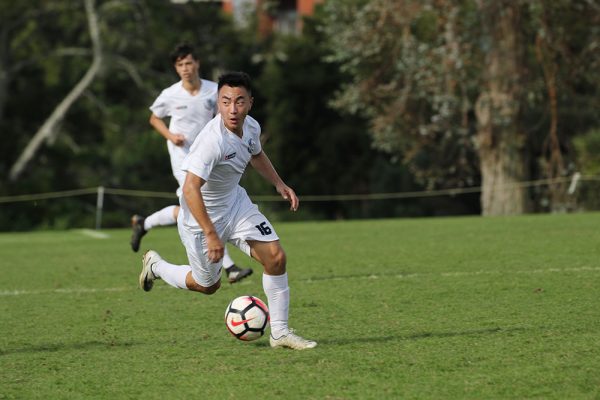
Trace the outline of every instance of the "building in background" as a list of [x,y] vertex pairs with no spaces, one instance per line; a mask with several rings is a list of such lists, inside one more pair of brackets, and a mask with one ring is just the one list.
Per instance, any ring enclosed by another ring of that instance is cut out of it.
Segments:
[[258,21],[258,31],[261,36],[267,36],[273,32],[292,34],[297,34],[301,32],[303,27],[302,22],[303,17],[313,15],[316,4],[324,2],[324,0],[229,0],[223,2],[223,10],[232,15],[236,24],[242,25],[246,24],[253,15],[257,15]]

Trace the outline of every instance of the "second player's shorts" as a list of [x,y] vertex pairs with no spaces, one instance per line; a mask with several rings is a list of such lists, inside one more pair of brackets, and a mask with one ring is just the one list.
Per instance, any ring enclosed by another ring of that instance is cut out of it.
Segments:
[[[280,240],[271,224],[244,192],[244,196],[239,196],[238,201],[232,210],[230,218],[224,218],[214,224],[218,234],[224,244],[231,243],[250,256],[250,247],[247,241],[252,240],[257,241],[268,242]],[[184,226],[179,218],[178,228],[181,239],[186,249],[194,280],[203,287],[210,287],[220,280],[222,260],[216,263],[210,262],[207,257],[208,253],[206,239],[203,232],[193,232]],[[180,211],[179,216],[183,215]]]

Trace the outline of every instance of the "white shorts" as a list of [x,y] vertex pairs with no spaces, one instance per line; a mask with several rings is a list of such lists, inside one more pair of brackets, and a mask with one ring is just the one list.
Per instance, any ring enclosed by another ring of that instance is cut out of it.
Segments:
[[178,198],[182,196],[183,192],[182,188],[185,182],[186,176],[187,175],[186,171],[185,171],[178,169],[173,169],[173,175],[177,181],[179,186],[178,187],[176,191],[176,195]]
[[[274,229],[266,217],[259,211],[257,206],[250,201],[249,196],[241,196],[240,200],[233,209],[229,219],[223,219],[214,224],[218,234],[224,244],[228,242],[233,244],[249,256],[251,256],[250,247],[247,241],[251,240],[265,242],[277,241],[279,238]],[[210,262],[207,257],[208,251],[205,237],[203,232],[193,232],[183,224],[181,218],[178,218],[178,228],[181,240],[186,250],[194,280],[203,287],[210,287],[220,280],[221,274],[222,259],[216,263]]]
[[182,190],[186,177],[186,171],[181,170],[181,166],[183,161],[185,157],[189,152],[189,145],[181,146],[175,146],[172,142],[168,141],[167,142],[173,176],[177,181],[179,186],[176,191],[177,198],[182,195]]

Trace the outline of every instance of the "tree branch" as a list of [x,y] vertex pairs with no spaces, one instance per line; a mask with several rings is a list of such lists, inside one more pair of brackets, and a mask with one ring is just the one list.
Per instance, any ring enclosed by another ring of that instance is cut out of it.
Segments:
[[92,43],[93,59],[91,66],[83,77],[64,99],[63,99],[46,120],[30,141],[21,155],[12,167],[9,173],[10,180],[14,181],[19,177],[28,163],[38,150],[44,141],[49,140],[52,136],[57,125],[64,117],[70,108],[74,103],[83,93],[92,82],[100,69],[102,62],[102,52],[100,36],[96,12],[94,8],[94,0],[84,0],[90,35]]

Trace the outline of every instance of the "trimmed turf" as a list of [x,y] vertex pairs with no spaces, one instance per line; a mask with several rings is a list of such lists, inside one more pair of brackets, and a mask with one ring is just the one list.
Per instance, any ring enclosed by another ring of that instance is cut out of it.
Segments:
[[[240,284],[223,286],[213,297],[174,289],[159,281],[149,294],[136,288],[141,256],[129,250],[129,230],[107,230],[108,239],[91,238],[83,231],[0,234],[0,398],[134,398],[155,399],[190,398],[383,399],[498,398],[591,399],[600,397],[600,213],[492,218],[449,218],[274,224],[287,252],[291,299],[290,323],[300,334],[320,342],[316,350],[300,351],[269,349],[266,337],[250,344],[235,340],[226,330],[222,316],[231,298],[250,293],[267,300],[262,290],[260,266],[237,251],[230,252],[239,264],[255,268],[255,274]],[[185,253],[174,228],[155,229],[144,238],[142,249],[153,248],[172,262],[185,263]]]

